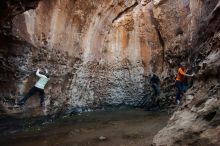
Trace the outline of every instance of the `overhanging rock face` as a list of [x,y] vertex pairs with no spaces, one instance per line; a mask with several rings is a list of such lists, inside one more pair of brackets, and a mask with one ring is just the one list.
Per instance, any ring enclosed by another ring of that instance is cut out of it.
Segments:
[[[41,1],[36,9],[27,11],[15,17],[12,22],[12,34],[15,38],[23,43],[14,42],[11,47],[20,50],[15,56],[9,53],[7,54],[12,62],[5,61],[6,65],[16,66],[16,82],[10,94],[6,89],[5,93],[14,98],[21,96],[30,89],[36,79],[33,73],[39,67],[46,67],[50,71],[51,79],[49,84],[45,91],[47,96],[46,107],[49,112],[55,112],[58,110],[66,110],[78,107],[97,107],[101,105],[111,105],[126,104],[130,105],[134,104],[143,97],[145,81],[145,75],[147,75],[153,70],[158,73],[162,73],[162,66],[152,66],[151,60],[153,56],[162,56],[162,52],[161,46],[158,42],[158,36],[152,21],[152,4],[148,3],[144,6],[138,1],[133,0],[125,1],[95,1],[91,2],[69,1],[48,0],[50,1]],[[32,108],[38,105],[37,98],[31,98],[29,104]],[[158,57],[157,64],[162,62],[164,58]]]

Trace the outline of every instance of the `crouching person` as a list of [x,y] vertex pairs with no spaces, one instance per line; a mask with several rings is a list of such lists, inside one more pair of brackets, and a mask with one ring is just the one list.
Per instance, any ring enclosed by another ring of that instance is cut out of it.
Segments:
[[151,86],[153,89],[153,94],[152,99],[153,103],[155,106],[159,106],[159,99],[158,98],[160,97],[158,97],[160,94],[160,81],[159,77],[155,74],[152,74],[151,77],[150,82]]
[[36,75],[40,78],[33,87],[29,90],[28,94],[23,97],[18,103],[18,105],[22,106],[23,105],[25,104],[28,99],[29,98],[35,94],[35,93],[39,93],[40,101],[40,105],[42,108],[44,101],[44,88],[47,83],[49,80],[50,79],[49,76],[47,69],[46,69],[44,74],[40,74],[40,70],[38,69],[36,73]]

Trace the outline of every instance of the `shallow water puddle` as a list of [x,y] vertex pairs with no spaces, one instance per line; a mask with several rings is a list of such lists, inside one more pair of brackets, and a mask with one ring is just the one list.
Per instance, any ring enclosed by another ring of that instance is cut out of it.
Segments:
[[146,146],[151,144],[154,135],[161,129],[165,126],[169,118],[168,114],[164,112],[148,112],[143,110],[137,109],[119,109],[121,110],[98,111],[96,112],[84,113],[80,115],[69,117],[64,118],[54,123],[46,124],[42,126],[37,127],[21,132],[14,134],[7,135],[0,138],[0,145],[3,146]]

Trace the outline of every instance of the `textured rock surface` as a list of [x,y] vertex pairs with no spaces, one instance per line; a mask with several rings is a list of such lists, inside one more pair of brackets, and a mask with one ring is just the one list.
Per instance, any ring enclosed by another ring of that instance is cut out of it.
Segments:
[[[51,79],[49,84],[45,91],[47,96],[46,105],[46,111],[53,113],[74,109],[77,107],[87,107],[92,108],[104,105],[135,104],[142,98],[146,82],[146,75],[153,71],[159,74],[162,73],[164,67],[163,62],[163,48],[159,42],[158,32],[155,28],[153,17],[153,4],[148,1],[137,1],[133,0],[121,1],[104,1],[82,2],[78,0],[74,1],[67,0],[62,2],[58,0],[41,1],[36,9],[27,11],[25,13],[18,15],[13,19],[10,34],[13,35],[2,41],[2,50],[6,52],[2,54],[2,64],[4,64],[2,75],[2,96],[4,100],[16,100],[23,95],[29,90],[36,80],[33,72],[39,67],[50,69]],[[28,104],[29,108],[36,108],[38,102],[38,98],[31,98]],[[158,58],[153,62],[153,58]]]
[[187,92],[184,98],[184,102],[182,106],[177,109],[177,110],[171,118],[167,126],[158,133],[154,138],[153,144],[160,146],[163,145],[165,146],[192,145],[216,145],[220,145],[220,140],[218,135],[220,134],[220,124],[219,119],[220,94],[219,90],[220,84],[219,85],[220,79],[219,73],[220,69],[220,46],[219,39],[220,41],[219,33],[220,28],[219,25],[220,18],[219,11],[219,6],[220,2],[216,1],[212,1],[210,4],[208,1],[204,2],[198,1],[197,5],[193,0],[193,6],[200,5],[200,15],[197,20],[197,29],[192,36],[192,40],[194,40],[192,43],[193,49],[191,53],[191,63],[199,66],[200,70],[198,72],[196,76],[196,81],[192,89]]

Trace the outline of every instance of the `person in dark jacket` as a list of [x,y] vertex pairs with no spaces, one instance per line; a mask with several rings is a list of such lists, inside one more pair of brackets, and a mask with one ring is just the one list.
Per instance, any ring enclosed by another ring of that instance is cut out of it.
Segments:
[[150,79],[150,83],[152,88],[153,88],[153,98],[152,96],[153,103],[158,105],[159,104],[158,101],[158,97],[160,94],[160,81],[159,77],[155,74],[153,74]]

